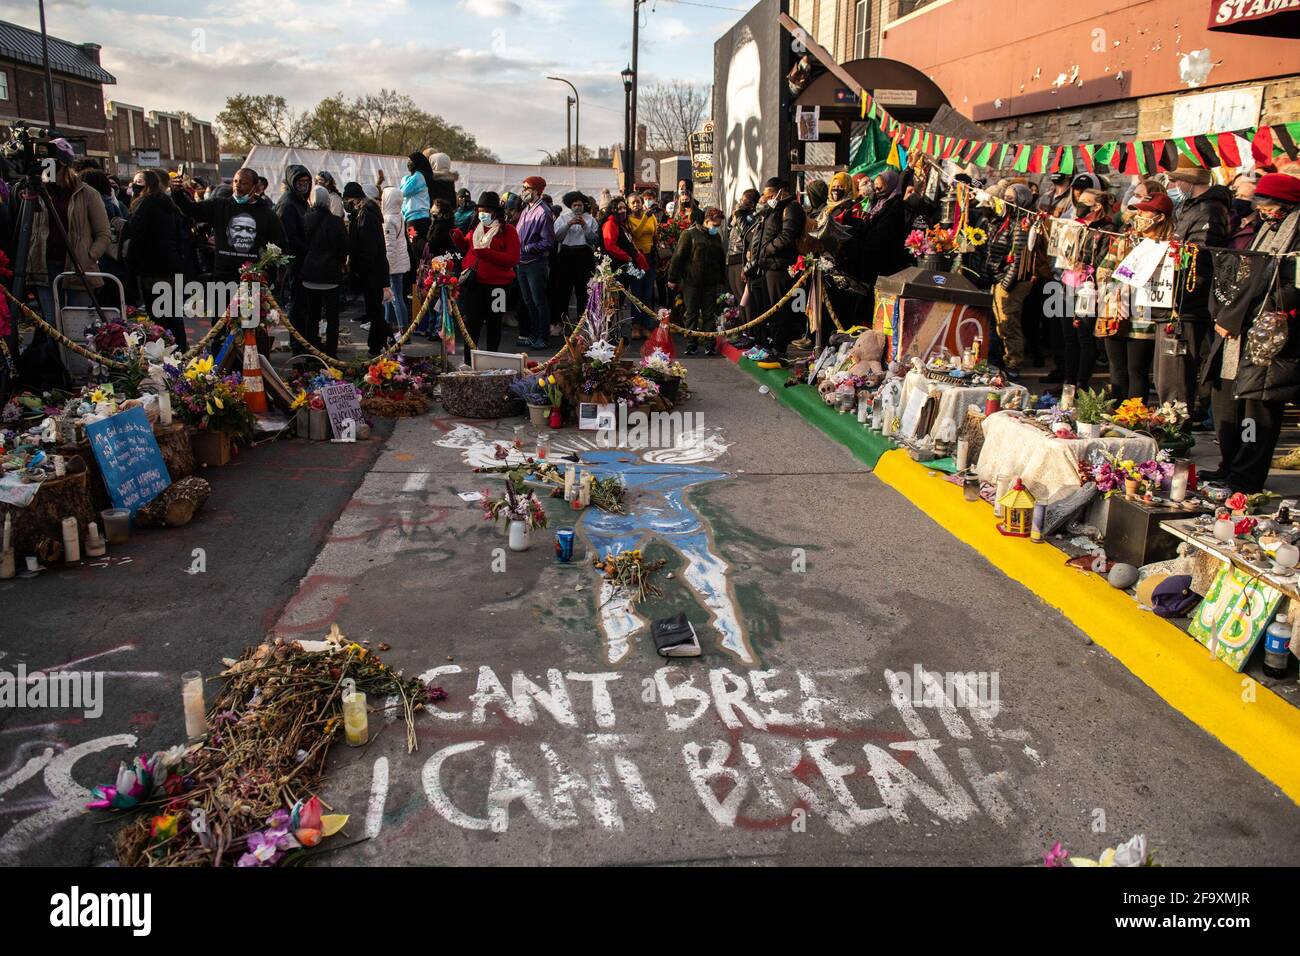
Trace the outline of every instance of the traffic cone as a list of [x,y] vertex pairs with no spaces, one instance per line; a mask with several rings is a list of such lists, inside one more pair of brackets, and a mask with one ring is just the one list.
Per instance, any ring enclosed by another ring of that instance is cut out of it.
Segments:
[[244,329],[243,374],[242,382],[245,390],[244,397],[247,407],[256,415],[267,414],[268,408],[254,329]]

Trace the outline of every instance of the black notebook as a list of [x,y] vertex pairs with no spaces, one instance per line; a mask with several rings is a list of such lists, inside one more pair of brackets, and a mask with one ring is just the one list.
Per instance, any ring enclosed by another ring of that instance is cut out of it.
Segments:
[[701,650],[699,642],[693,627],[684,613],[668,618],[652,621],[651,632],[658,653],[663,657],[683,657],[700,656]]

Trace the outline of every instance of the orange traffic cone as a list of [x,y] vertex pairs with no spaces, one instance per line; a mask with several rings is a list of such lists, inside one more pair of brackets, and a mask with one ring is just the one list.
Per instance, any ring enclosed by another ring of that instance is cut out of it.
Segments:
[[254,329],[245,329],[244,336],[243,366],[242,381],[245,391],[244,397],[247,407],[255,414],[267,414],[268,408]]

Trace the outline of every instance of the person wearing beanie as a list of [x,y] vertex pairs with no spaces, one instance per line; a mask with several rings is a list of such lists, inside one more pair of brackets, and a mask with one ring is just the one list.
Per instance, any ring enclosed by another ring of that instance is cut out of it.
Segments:
[[[506,310],[509,286],[514,281],[521,254],[519,236],[515,227],[505,221],[502,204],[497,193],[486,191],[480,195],[477,204],[478,223],[470,233],[452,228],[451,240],[464,257],[458,300],[467,331],[478,347],[491,351],[499,351],[502,319]],[[470,363],[470,347],[467,339],[464,344],[464,362]]]
[[355,288],[361,293],[364,305],[364,320],[368,325],[368,348],[372,357],[384,349],[389,338],[384,321],[384,297],[389,285],[389,268],[381,211],[377,203],[367,198],[359,183],[352,182],[345,185],[342,193],[347,211],[349,250],[348,270]]
[[541,350],[547,347],[550,329],[550,314],[548,287],[550,256],[556,242],[554,216],[544,198],[546,183],[541,176],[528,176],[523,183],[523,210],[518,220],[517,229],[520,251],[518,278],[527,321],[521,323],[520,334],[516,344]]
[[[1220,469],[1205,476],[1207,480],[1224,482],[1231,491],[1252,494],[1264,490],[1287,403],[1300,400],[1300,336],[1286,333],[1300,315],[1300,290],[1297,286],[1297,256],[1285,254],[1300,251],[1300,180],[1276,172],[1259,178],[1252,201],[1261,218],[1250,251],[1265,255],[1246,258],[1231,252],[1218,253],[1212,307],[1214,333],[1202,379],[1212,386],[1212,401],[1222,460]],[[1262,322],[1281,329],[1284,341],[1278,346],[1272,333],[1252,340],[1251,331]],[[1253,425],[1253,435],[1245,435],[1246,423]]]
[[471,229],[476,221],[476,208],[471,194],[468,189],[462,188],[456,192],[456,203],[454,209],[454,227],[465,231]]
[[[304,226],[307,249],[301,266],[299,278],[306,305],[301,312],[302,324],[296,327],[304,339],[333,358],[337,358],[340,293],[349,247],[347,230],[341,218],[334,214],[331,208],[331,194],[325,186],[316,185],[310,195],[310,207],[305,218]],[[323,344],[318,331],[323,317],[327,330]],[[294,355],[306,351],[295,339],[293,345]]]
[[361,186],[364,197],[378,203],[381,201],[382,191],[379,185],[372,183],[368,183]]
[[410,320],[407,304],[408,300],[405,285],[405,276],[411,269],[402,210],[403,196],[399,187],[388,187],[383,190],[381,201],[382,225],[388,275],[388,289],[384,296],[384,316],[386,326],[390,329],[404,329]]

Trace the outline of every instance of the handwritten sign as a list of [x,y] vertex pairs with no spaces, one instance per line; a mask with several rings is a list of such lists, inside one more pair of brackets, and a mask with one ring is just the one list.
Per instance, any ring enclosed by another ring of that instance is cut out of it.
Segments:
[[172,481],[143,408],[134,408],[86,426],[86,434],[114,506],[129,510],[132,516],[170,486]]
[[[332,433],[336,439],[355,440],[356,427],[363,420],[361,407],[353,385],[345,381],[324,386],[320,391],[329,417]],[[352,422],[350,426],[343,424],[348,421]]]

